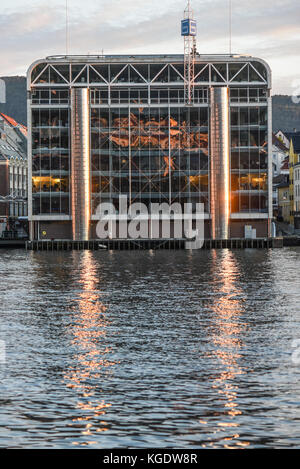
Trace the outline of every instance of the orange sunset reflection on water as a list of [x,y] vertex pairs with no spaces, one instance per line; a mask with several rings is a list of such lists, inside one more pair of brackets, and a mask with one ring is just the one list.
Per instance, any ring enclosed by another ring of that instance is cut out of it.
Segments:
[[[212,353],[213,357],[220,365],[220,371],[216,370],[212,377],[211,386],[217,395],[218,410],[214,411],[214,426],[212,434],[212,442],[207,445],[214,447],[214,441],[218,442],[222,441],[225,448],[240,448],[249,446],[249,441],[240,440],[239,429],[239,418],[243,413],[238,403],[239,377],[247,372],[246,368],[242,366],[243,335],[248,325],[240,320],[244,312],[243,305],[241,284],[239,280],[239,266],[234,253],[228,250],[219,251],[212,250],[212,268],[214,273],[216,294],[212,307],[213,313],[211,317],[212,329],[211,341],[214,346]],[[207,421],[203,420],[199,422],[207,426]]]
[[64,377],[64,384],[75,392],[78,400],[72,421],[68,426],[79,430],[73,445],[92,445],[100,442],[93,440],[93,436],[108,430],[108,425],[105,419],[106,413],[111,404],[101,398],[101,381],[112,375],[115,362],[110,360],[107,356],[113,352],[105,343],[108,322],[107,315],[107,308],[101,301],[101,297],[97,288],[99,280],[92,252],[86,251],[81,254],[74,252],[74,263],[79,261],[77,257],[81,256],[79,285],[80,292],[76,298],[74,321],[70,331],[71,337],[71,345],[75,348],[73,365],[67,370]]

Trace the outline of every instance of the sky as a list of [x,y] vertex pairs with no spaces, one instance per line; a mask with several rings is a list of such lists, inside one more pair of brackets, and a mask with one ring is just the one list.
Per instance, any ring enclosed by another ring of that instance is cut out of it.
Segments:
[[[180,33],[180,23],[187,0],[68,0],[69,34],[69,54],[129,54],[183,53],[183,43]],[[273,71],[273,94],[299,94],[300,84],[300,0],[232,0],[232,52],[239,54],[248,54],[266,59]],[[25,75],[29,66],[33,61],[51,55],[66,54],[66,0],[1,0],[0,25],[1,36],[0,45],[0,76]],[[197,45],[199,53],[229,53],[229,0],[192,0],[195,17],[198,23]]]

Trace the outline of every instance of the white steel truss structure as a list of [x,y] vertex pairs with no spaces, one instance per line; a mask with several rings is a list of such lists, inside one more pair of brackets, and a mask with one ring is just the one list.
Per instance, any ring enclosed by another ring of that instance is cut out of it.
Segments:
[[[172,55],[166,64],[163,59],[158,63],[132,61],[131,63],[107,63],[103,60],[94,63],[92,57],[87,57],[92,63],[81,64],[74,56],[71,63],[64,59],[50,58],[48,62],[37,63],[31,72],[29,87],[40,87],[92,86],[103,87],[112,86],[144,86],[152,87],[166,85],[186,84],[183,56],[176,56],[177,60],[172,60]],[[194,86],[201,85],[212,86],[219,83],[228,86],[235,84],[240,86],[270,84],[270,76],[265,64],[259,59],[244,57],[231,60],[225,56],[223,61],[215,60],[207,61],[203,55],[201,59],[196,57],[194,63],[193,82]]]

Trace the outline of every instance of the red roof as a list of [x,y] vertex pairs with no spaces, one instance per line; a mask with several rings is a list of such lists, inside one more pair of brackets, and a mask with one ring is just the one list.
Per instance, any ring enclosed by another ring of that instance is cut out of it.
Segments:
[[10,125],[14,127],[18,127],[22,133],[26,136],[27,132],[27,127],[22,124],[18,123],[16,120],[11,117],[4,114],[5,113],[0,113],[0,116],[7,121]]
[[5,113],[0,113],[1,116],[10,124],[15,127],[20,126],[26,129],[28,128],[22,124],[20,124],[11,117],[4,114]]
[[13,126],[15,127],[18,126],[18,123],[12,118],[8,116],[3,113],[0,113],[3,118],[9,123]]

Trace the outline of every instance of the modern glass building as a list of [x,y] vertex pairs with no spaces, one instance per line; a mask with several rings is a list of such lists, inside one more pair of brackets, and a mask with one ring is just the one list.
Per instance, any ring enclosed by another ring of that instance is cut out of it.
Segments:
[[184,102],[184,57],[180,55],[144,56],[54,56],[35,62],[28,70],[29,188],[29,216],[32,239],[96,239],[97,207],[102,202],[113,202],[118,214],[120,194],[128,196],[128,203],[141,202],[145,204],[158,203],[203,203],[205,210],[205,237],[218,239],[243,238],[246,224],[257,230],[257,237],[268,237],[272,211],[271,72],[265,61],[247,56],[219,55],[211,56],[197,55],[195,62],[193,104],[188,106]]

